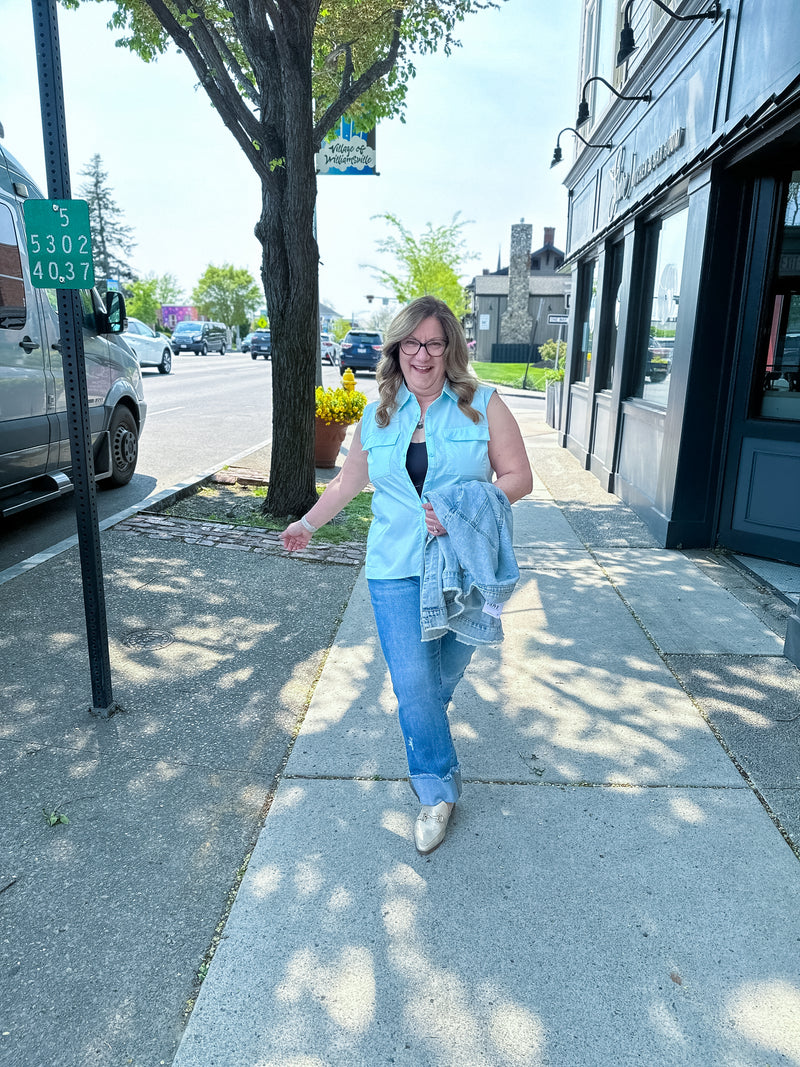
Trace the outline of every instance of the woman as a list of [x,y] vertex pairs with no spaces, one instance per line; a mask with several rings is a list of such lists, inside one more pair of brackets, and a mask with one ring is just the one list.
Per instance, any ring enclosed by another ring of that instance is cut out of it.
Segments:
[[426,542],[447,533],[426,495],[475,482],[491,482],[512,504],[532,490],[532,476],[521,434],[514,417],[492,387],[480,384],[471,370],[462,327],[446,304],[432,297],[419,298],[402,310],[389,326],[377,372],[379,400],[367,405],[342,469],[309,512],[282,533],[283,546],[290,551],[305,549],[313,534],[371,482],[374,486],[373,519],[367,545],[366,574],[381,645],[390,671],[406,746],[411,784],[422,806],[414,827],[416,849],[422,853],[432,852],[444,839],[449,818],[461,791],[460,770],[446,714],[450,699],[474,651],[474,645],[463,643],[451,631],[433,640],[423,640],[420,617],[420,593]]

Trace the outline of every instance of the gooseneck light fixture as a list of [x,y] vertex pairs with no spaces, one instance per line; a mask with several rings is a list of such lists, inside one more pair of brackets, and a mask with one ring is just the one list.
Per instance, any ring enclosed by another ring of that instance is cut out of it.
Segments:
[[558,164],[563,160],[562,151],[560,147],[560,136],[565,132],[573,132],[587,147],[598,148],[605,148],[609,149],[613,148],[613,142],[609,142],[601,144],[593,144],[589,142],[575,129],[571,127],[566,127],[559,132],[551,163],[551,168]]
[[576,122],[576,128],[581,126],[590,118],[590,111],[588,102],[586,96],[587,89],[591,82],[596,81],[601,81],[618,98],[622,100],[651,102],[652,95],[649,90],[642,95],[624,95],[616,90],[606,79],[600,76],[591,76],[584,84]]
[[[634,0],[628,0],[624,13],[624,21],[620,36],[620,44],[616,64],[618,66],[625,62],[637,47],[630,21],[630,13]],[[715,21],[721,16],[720,0],[715,0],[709,9],[700,13],[688,15],[680,15],[675,13],[661,0],[651,0],[667,13],[670,18],[680,21],[689,21],[709,19]]]

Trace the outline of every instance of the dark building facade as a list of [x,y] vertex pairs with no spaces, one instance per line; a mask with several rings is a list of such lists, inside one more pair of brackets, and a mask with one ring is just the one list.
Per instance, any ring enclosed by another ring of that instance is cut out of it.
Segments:
[[[600,75],[622,96],[650,98],[624,101],[596,80],[585,91],[592,115],[579,131],[594,148],[581,145],[567,176],[569,211],[566,265],[573,275],[566,376],[558,420],[561,440],[608,488],[634,508],[666,548],[724,546],[739,552],[800,564],[800,4],[795,0],[728,0],[718,5],[690,0],[670,4],[674,17],[649,0],[584,0],[579,97],[588,79]],[[632,40],[637,48],[617,64]]]

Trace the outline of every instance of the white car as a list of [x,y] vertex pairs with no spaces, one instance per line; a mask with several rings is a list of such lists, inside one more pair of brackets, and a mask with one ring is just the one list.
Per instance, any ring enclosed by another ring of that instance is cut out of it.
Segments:
[[321,332],[321,355],[322,361],[334,366],[338,365],[340,360],[340,348],[332,334],[325,332]]
[[157,333],[143,322],[134,318],[128,318],[127,330],[119,335],[126,341],[135,354],[140,367],[157,367],[161,374],[170,374],[172,367],[172,352],[169,339],[165,335]]

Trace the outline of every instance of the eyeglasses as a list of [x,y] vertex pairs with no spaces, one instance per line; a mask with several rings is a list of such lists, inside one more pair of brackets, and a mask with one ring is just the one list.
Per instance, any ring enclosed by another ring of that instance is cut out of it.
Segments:
[[431,357],[437,357],[442,355],[446,346],[446,341],[442,339],[433,339],[426,342],[422,342],[415,338],[410,337],[400,341],[400,348],[404,354],[411,356],[416,355],[423,346]]

